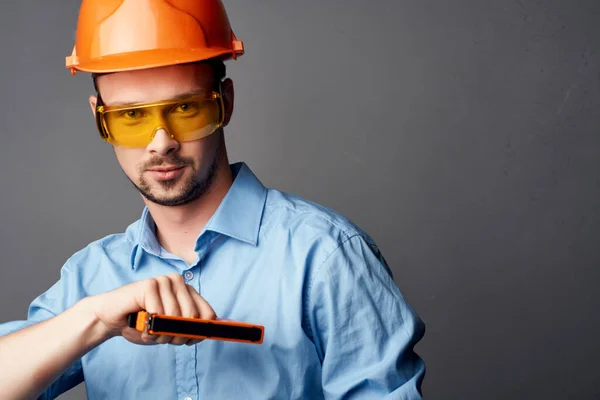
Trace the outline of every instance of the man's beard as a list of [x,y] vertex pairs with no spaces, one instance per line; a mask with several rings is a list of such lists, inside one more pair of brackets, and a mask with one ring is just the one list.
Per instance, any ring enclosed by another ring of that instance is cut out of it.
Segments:
[[[197,171],[191,158],[181,157],[176,153],[172,153],[166,157],[159,158],[155,158],[144,164],[140,170],[139,186],[130,180],[140,193],[148,200],[156,204],[164,206],[180,206],[191,202],[203,196],[212,185],[218,164],[219,154],[218,148],[216,153],[204,177],[198,178]],[[156,181],[168,194],[168,190],[182,185],[183,189],[178,196],[171,197],[167,195],[162,197],[158,197],[152,194],[152,190],[148,182],[144,177],[143,173],[148,169],[152,167],[163,165],[164,164],[175,166],[184,166],[192,169],[192,172],[185,182],[180,182],[183,177],[176,178],[171,180],[161,181]]]

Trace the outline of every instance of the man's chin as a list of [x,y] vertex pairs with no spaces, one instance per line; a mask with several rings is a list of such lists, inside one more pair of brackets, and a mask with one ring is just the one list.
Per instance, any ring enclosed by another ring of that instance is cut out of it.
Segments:
[[144,196],[146,200],[158,205],[170,207],[174,207],[186,205],[194,200],[193,198],[180,196],[181,197],[162,197],[148,196]]
[[180,205],[190,201],[189,194],[181,190],[154,190],[150,193],[144,194],[147,199],[155,203],[162,205],[167,205],[171,206]]

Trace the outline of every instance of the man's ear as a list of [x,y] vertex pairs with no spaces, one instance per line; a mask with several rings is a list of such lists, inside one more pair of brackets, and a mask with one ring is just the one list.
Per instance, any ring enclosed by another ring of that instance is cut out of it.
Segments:
[[95,95],[90,95],[89,99],[89,103],[91,108],[95,118],[96,115],[96,110],[97,100],[97,96]]
[[221,88],[222,92],[224,109],[224,121],[223,126],[227,126],[231,119],[234,107],[234,88],[232,80],[227,77],[221,84]]

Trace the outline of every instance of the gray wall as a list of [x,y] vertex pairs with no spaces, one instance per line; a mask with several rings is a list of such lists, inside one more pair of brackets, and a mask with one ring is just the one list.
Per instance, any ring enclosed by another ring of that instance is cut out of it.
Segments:
[[[232,161],[246,160],[266,185],[288,191],[339,210],[372,234],[394,270],[396,281],[427,325],[427,335],[417,348],[429,366],[424,388],[427,399],[590,399],[600,397],[598,287],[600,256],[600,138],[599,0],[496,1],[492,0],[367,1],[329,0],[226,0],[226,5],[237,36],[245,41],[247,54],[228,68],[237,85],[237,108],[227,136]],[[65,259],[92,240],[123,229],[141,212],[142,202],[119,169],[110,148],[97,137],[86,100],[91,88],[87,75],[72,77],[62,65],[72,46],[79,1],[20,0],[0,3],[0,118],[2,129],[0,152],[1,223],[0,322],[24,317],[29,302],[54,282]],[[82,398],[84,391],[80,388],[63,399]]]

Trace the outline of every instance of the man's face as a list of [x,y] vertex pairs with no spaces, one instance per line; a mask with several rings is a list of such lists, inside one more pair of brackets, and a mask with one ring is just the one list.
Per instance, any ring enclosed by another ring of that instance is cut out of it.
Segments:
[[[221,141],[219,131],[203,139],[180,143],[170,137],[164,130],[160,129],[156,133],[152,142],[145,148],[136,148],[114,147],[116,156],[125,174],[146,199],[157,204],[168,206],[182,205],[194,200],[204,194],[210,187],[217,168]],[[99,76],[97,83],[104,104],[108,106],[124,103],[145,103],[173,99],[180,95],[190,93],[209,94],[215,89],[215,80],[211,67],[206,65],[180,65],[146,70],[122,72]],[[96,99],[93,95],[90,99],[90,104],[95,111]]]

